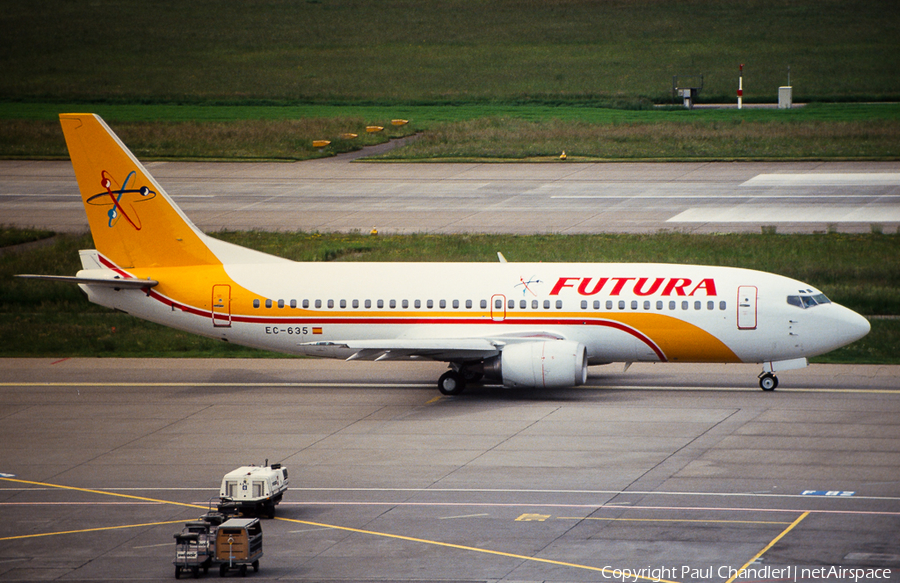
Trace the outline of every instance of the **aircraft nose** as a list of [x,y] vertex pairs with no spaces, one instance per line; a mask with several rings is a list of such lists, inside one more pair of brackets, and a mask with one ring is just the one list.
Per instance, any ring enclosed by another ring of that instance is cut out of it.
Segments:
[[837,319],[834,332],[838,336],[842,346],[856,341],[864,337],[870,332],[871,328],[870,322],[864,317],[857,313],[847,308],[841,307],[841,311]]
[[853,341],[859,340],[868,334],[871,330],[871,324],[866,318],[855,312],[851,311],[852,317],[848,327],[852,329],[851,333],[853,337]]

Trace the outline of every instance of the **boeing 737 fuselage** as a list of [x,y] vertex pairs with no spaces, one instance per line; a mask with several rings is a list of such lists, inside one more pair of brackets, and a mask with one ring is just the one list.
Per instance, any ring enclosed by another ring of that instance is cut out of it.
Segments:
[[355,360],[429,359],[448,362],[451,368],[437,383],[444,394],[459,394],[469,382],[493,378],[508,387],[570,387],[585,383],[588,365],[616,362],[763,363],[759,386],[768,391],[778,386],[774,372],[807,366],[807,358],[839,348],[864,336],[870,329],[867,319],[828,300],[822,292],[803,282],[768,273],[737,268],[669,264],[495,263],[299,263],[225,243],[199,231],[99,117],[91,114],[61,114],[61,122],[97,249],[80,252],[84,269],[71,279],[80,285],[92,302],[164,325],[221,340],[278,352]]

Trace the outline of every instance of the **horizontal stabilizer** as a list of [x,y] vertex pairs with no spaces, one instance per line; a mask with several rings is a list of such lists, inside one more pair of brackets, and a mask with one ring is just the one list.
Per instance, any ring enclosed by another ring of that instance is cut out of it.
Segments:
[[160,283],[158,281],[150,279],[124,278],[91,278],[71,276],[41,275],[22,274],[14,276],[25,279],[33,279],[51,281],[56,281],[80,284],[109,286],[121,289],[142,289],[154,287]]

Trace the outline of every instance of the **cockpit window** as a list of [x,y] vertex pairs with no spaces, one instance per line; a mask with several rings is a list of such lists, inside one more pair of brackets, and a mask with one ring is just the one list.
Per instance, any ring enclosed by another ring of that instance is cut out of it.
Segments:
[[832,303],[823,293],[801,292],[801,295],[791,295],[787,296],[787,304],[806,309],[822,304]]

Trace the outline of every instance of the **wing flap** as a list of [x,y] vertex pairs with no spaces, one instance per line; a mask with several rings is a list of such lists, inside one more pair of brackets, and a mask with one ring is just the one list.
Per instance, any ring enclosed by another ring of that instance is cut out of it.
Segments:
[[412,338],[410,339],[382,339],[303,343],[307,346],[332,346],[356,351],[346,360],[372,360],[377,361],[421,358],[444,361],[485,359],[498,354],[504,343],[478,338]]

